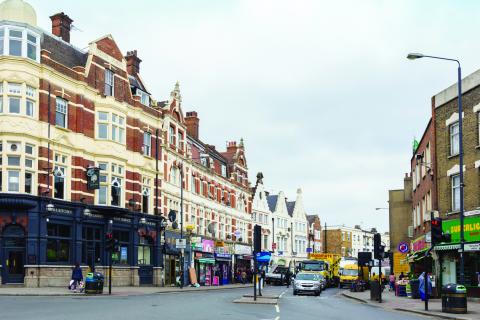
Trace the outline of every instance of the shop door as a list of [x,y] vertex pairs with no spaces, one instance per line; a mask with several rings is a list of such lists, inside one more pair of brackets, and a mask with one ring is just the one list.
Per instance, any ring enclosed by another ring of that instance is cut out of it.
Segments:
[[25,238],[25,236],[23,228],[17,225],[13,225],[5,228],[3,235],[4,241],[3,245],[4,257],[4,266],[3,283],[24,283]]

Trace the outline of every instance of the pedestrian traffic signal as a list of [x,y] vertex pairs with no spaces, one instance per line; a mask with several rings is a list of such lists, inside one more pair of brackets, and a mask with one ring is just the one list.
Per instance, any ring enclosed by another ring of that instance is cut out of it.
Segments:
[[114,247],[114,242],[113,233],[109,232],[108,231],[105,235],[105,239],[106,247],[107,251],[112,251]]
[[381,237],[380,233],[376,233],[375,235],[374,233],[374,258],[377,259],[382,259],[383,255],[384,246],[382,246],[381,241]]

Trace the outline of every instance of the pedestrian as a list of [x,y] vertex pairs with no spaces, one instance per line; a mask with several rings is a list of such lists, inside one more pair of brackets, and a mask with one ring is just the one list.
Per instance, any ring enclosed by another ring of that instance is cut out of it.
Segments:
[[245,270],[243,269],[241,272],[241,280],[242,284],[246,284],[247,280],[247,274]]
[[77,292],[77,288],[80,284],[81,281],[83,281],[83,277],[82,270],[80,267],[78,262],[76,262],[72,272],[71,281],[72,279],[73,283],[71,283],[70,288],[72,290],[75,292]]
[[289,288],[291,279],[291,276],[292,274],[289,268],[288,268],[285,274],[285,279],[287,286],[287,288]]
[[394,291],[395,287],[395,277],[394,273],[391,273],[389,276],[389,283],[390,287],[389,291]]
[[[431,296],[432,292],[432,285],[430,277],[428,273],[423,272],[419,277],[418,279],[419,281],[419,288],[420,296],[422,301],[425,301],[425,299]],[[425,280],[427,284],[427,291],[425,291]]]
[[403,274],[403,270],[399,276],[399,280],[403,280],[405,277],[404,272]]

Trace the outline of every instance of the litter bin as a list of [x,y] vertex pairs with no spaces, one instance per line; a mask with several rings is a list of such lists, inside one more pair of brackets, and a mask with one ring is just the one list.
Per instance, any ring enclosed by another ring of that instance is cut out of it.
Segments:
[[413,279],[409,281],[411,292],[411,298],[414,299],[419,299],[420,297],[420,293],[419,289],[420,281],[417,279]]
[[380,285],[378,281],[370,281],[370,300],[374,301],[378,301],[380,297]]
[[88,273],[86,277],[85,284],[85,293],[88,294],[101,294],[103,293],[104,281],[104,276],[100,273],[96,272],[94,273]]
[[460,314],[467,313],[467,292],[465,286],[451,283],[443,286],[442,291],[442,312]]

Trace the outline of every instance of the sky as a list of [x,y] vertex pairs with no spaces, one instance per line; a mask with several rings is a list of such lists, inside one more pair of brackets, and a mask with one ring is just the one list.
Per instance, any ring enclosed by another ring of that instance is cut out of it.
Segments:
[[86,48],[89,42],[110,33],[123,52],[136,49],[142,61],[140,73],[153,97],[160,101],[168,99],[176,81],[180,83],[184,112],[197,111],[200,115],[200,139],[223,150],[227,141],[244,138],[250,180],[254,185],[257,172],[263,172],[265,187],[275,193],[282,189],[290,200],[295,199],[297,188],[302,188],[307,213],[320,215],[321,220],[329,225],[362,226],[388,232],[388,210],[375,211],[375,207],[388,207],[388,189],[402,189],[404,173],[409,172],[413,138],[420,138],[431,115],[431,97],[456,81],[456,65],[447,62],[423,59],[412,61],[405,59],[409,51],[461,59],[464,77],[480,68],[480,42],[476,41],[480,27],[480,1],[365,1],[201,0],[147,0],[57,1],[29,0],[37,12],[38,25],[45,30],[51,30],[50,15],[63,11],[75,21],[70,41],[79,48]]

